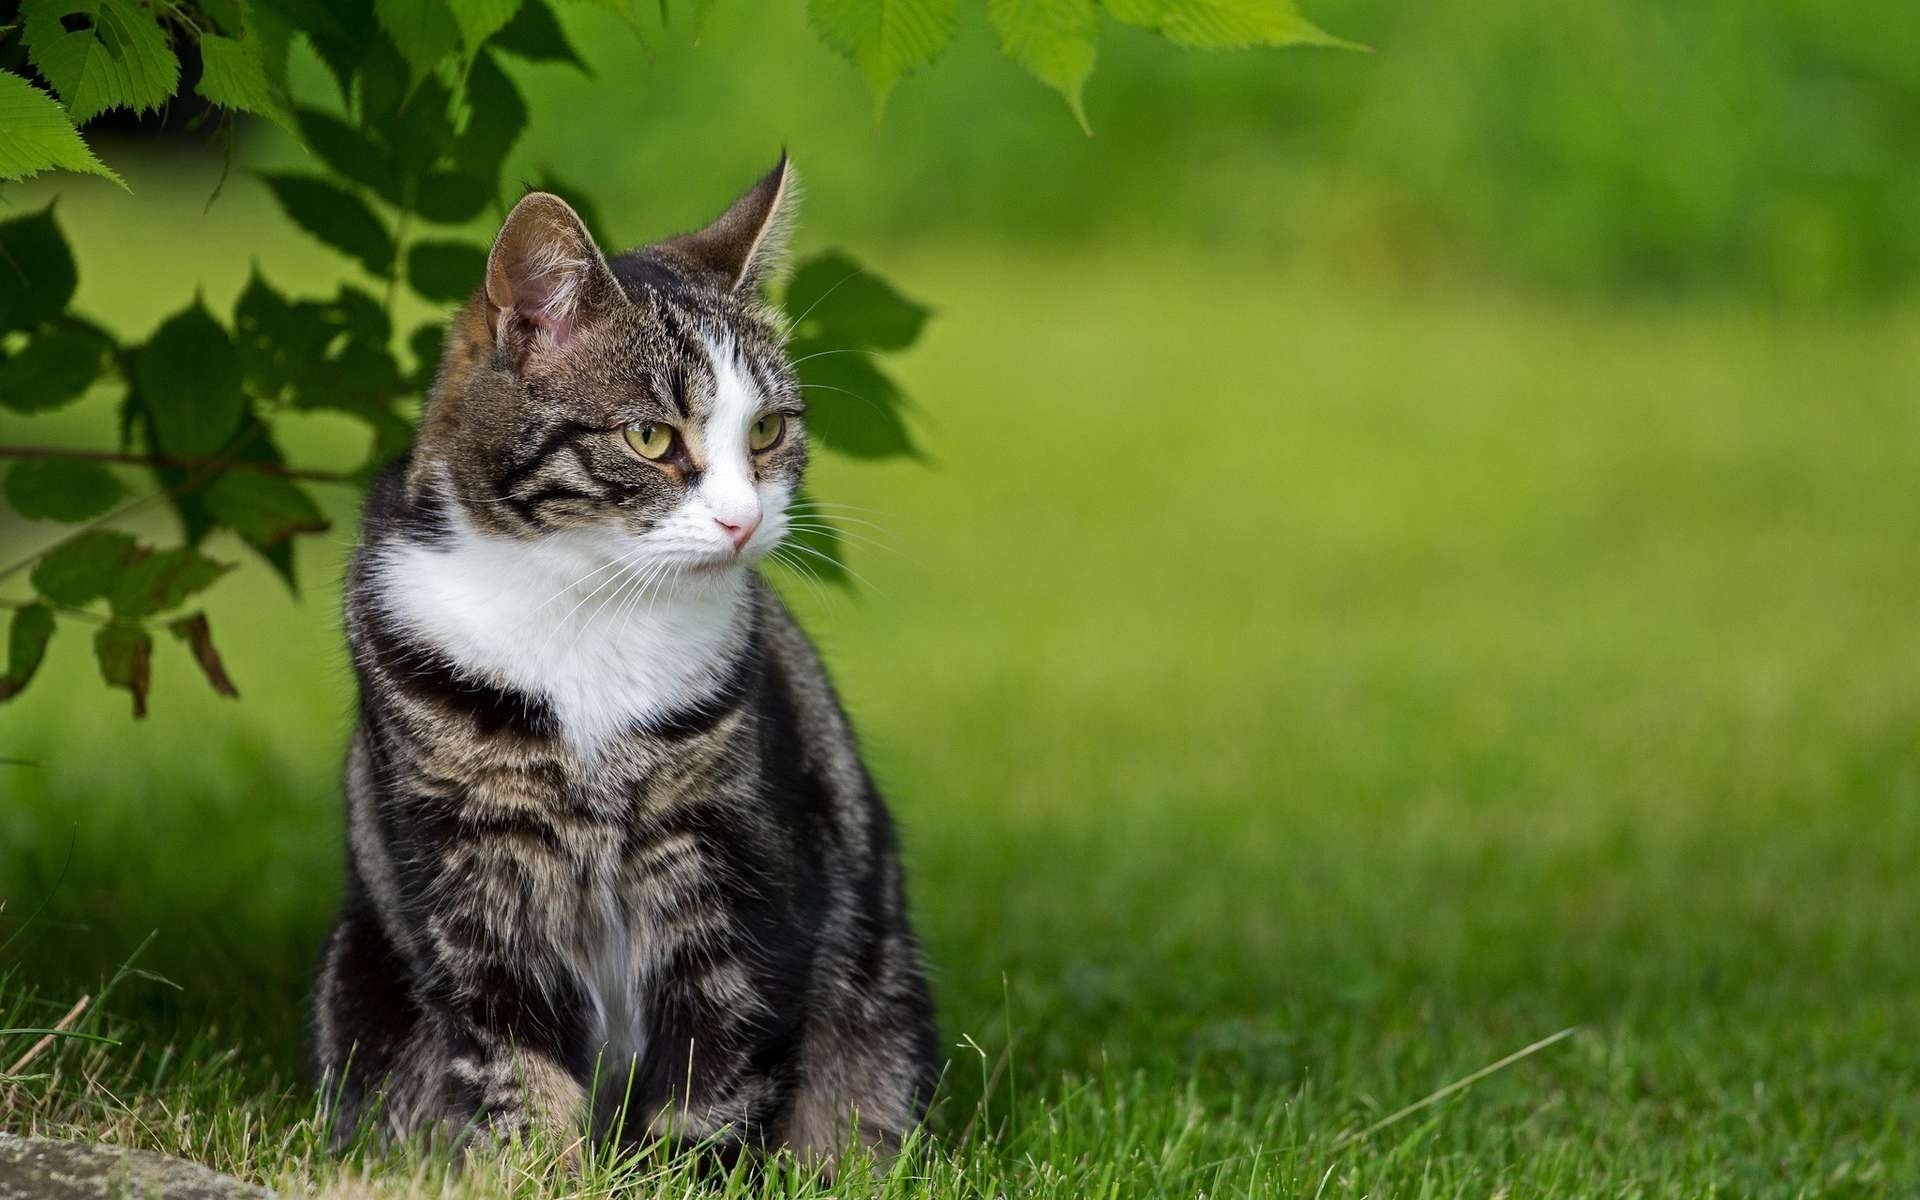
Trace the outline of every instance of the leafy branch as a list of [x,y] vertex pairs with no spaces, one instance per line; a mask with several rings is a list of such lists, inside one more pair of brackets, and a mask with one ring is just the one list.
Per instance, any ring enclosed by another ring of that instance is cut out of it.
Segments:
[[[295,542],[330,525],[303,484],[360,484],[408,448],[413,411],[438,365],[443,322],[430,320],[400,338],[392,320],[402,287],[436,306],[463,303],[483,277],[487,251],[467,227],[512,200],[506,165],[530,119],[511,64],[546,63],[588,69],[547,0],[23,0],[16,23],[0,23],[0,183],[54,170],[124,181],[87,146],[80,129],[103,112],[162,113],[191,89],[192,129],[210,126],[231,152],[233,122],[252,115],[284,129],[310,151],[313,169],[256,175],[292,224],[340,255],[355,273],[328,297],[289,298],[256,271],[228,313],[216,313],[197,295],[134,345],[71,310],[79,267],[52,205],[0,222],[0,409],[25,418],[62,409],[91,394],[113,396],[115,445],[77,448],[1,443],[5,502],[20,519],[69,525],[67,533],[0,571],[0,585],[25,577],[30,594],[0,599],[11,612],[0,701],[19,695],[35,676],[60,621],[88,624],[102,679],[131,693],[135,716],[145,714],[156,632],[177,638],[217,693],[236,695],[203,612],[182,610],[234,567],[202,549],[216,533],[230,536],[295,586]],[[779,299],[790,316],[789,348],[808,398],[810,432],[826,449],[858,459],[920,458],[904,393],[882,364],[919,339],[930,312],[843,252],[831,249],[799,264]],[[982,0],[1006,57],[1061,94],[1084,128],[1083,92],[1106,20],[1148,29],[1181,46],[1345,45],[1302,18],[1290,0]],[[881,109],[901,79],[935,61],[953,39],[961,0],[806,0],[813,29],[860,72]],[[283,414],[327,410],[359,422],[367,437],[362,461],[347,470],[290,466],[274,437]],[[112,525],[147,499],[123,503],[132,471],[143,472],[177,521],[178,545],[151,546]],[[818,512],[797,525],[792,545],[806,574],[848,584],[838,531]],[[331,77],[330,94],[296,99],[287,88],[288,51],[297,38],[311,46]],[[614,244],[591,196],[546,172],[536,183],[568,199],[603,243]],[[635,31],[670,16],[668,0],[598,0]],[[696,29],[713,0],[694,5]]]

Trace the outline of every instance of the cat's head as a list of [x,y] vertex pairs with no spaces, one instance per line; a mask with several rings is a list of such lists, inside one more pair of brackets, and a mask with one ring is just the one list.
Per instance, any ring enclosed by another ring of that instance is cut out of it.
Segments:
[[563,541],[669,578],[722,575],[766,555],[787,532],[787,506],[799,485],[807,457],[802,393],[785,355],[780,319],[760,298],[760,283],[778,267],[794,202],[794,183],[784,155],[778,165],[704,229],[607,259],[574,209],[552,194],[530,193],[510,213],[491,248],[484,281],[451,328],[408,475],[411,486],[440,493],[474,530],[494,538]]

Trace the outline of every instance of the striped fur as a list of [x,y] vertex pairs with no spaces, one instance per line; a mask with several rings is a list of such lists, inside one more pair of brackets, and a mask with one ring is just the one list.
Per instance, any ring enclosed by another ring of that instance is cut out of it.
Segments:
[[[936,1075],[931,1004],[905,901],[892,825],[817,653],[753,564],[785,531],[784,507],[805,469],[804,411],[775,319],[754,297],[788,188],[784,163],[710,229],[607,261],[563,203],[529,196],[502,229],[484,286],[454,324],[416,449],[371,489],[344,605],[361,704],[346,769],[349,839],[347,901],[323,952],[312,1015],[313,1053],[342,1140],[369,1124],[386,1136],[510,1139],[537,1128],[558,1137],[669,1134],[737,1151],[779,1147],[830,1157],[852,1137],[890,1147],[919,1119]],[[679,431],[674,454],[649,462],[625,441],[623,429],[663,421]],[[727,504],[763,510],[760,527],[737,552],[711,527]],[[782,441],[755,455],[734,425],[772,411],[787,420]]]

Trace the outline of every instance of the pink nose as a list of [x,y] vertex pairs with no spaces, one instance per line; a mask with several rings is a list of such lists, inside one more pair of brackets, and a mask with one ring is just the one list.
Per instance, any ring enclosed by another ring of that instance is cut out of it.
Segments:
[[754,534],[761,521],[761,514],[755,513],[752,517],[741,523],[732,522],[718,517],[715,518],[716,523],[732,542],[737,552],[741,550]]

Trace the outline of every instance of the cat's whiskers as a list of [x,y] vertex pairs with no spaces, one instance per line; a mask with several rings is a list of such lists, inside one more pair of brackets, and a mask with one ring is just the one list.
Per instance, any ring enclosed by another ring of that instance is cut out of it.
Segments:
[[828,288],[818,297],[798,316],[787,320],[783,335],[783,341],[791,337],[793,331],[823,302],[842,286],[857,276],[858,272],[850,272]]
[[795,367],[813,359],[825,356],[845,354],[857,354],[875,358],[879,357],[878,352],[857,348],[844,348],[817,351],[790,361],[790,365]]
[[847,541],[864,545],[888,553],[899,553],[891,544],[854,531],[849,531],[833,525],[802,521],[789,521],[789,530],[822,534],[839,541]]
[[887,412],[885,406],[874,400],[862,394],[838,386],[819,383],[803,383],[799,385],[804,390],[818,389],[831,391],[846,395],[859,401],[879,412]]
[[615,562],[623,569],[601,583],[574,605],[551,629],[536,652],[536,656],[544,651],[554,638],[571,620],[575,613],[596,595],[615,582],[620,580],[624,571],[639,560],[646,552],[646,547],[637,547]]
[[861,574],[850,567],[843,561],[818,549],[796,541],[783,542],[785,548],[805,553],[821,560],[843,571],[866,587],[885,598],[886,593]]

